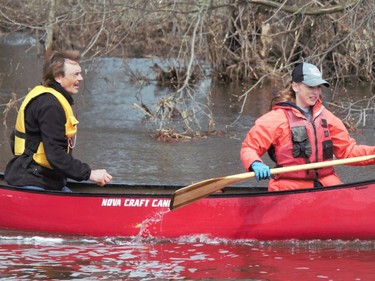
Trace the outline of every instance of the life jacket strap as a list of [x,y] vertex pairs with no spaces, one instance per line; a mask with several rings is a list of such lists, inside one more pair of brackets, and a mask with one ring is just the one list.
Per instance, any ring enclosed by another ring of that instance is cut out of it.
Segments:
[[16,136],[23,139],[35,142],[41,142],[42,139],[40,135],[33,135],[25,133],[23,133],[17,130],[15,130],[15,136]]
[[23,154],[27,156],[26,160],[22,163],[22,167],[26,169],[30,164],[33,160],[33,156],[36,152],[41,141],[41,136],[39,135],[32,135],[25,133],[23,133],[17,130],[15,130],[15,136],[30,141],[25,148]]

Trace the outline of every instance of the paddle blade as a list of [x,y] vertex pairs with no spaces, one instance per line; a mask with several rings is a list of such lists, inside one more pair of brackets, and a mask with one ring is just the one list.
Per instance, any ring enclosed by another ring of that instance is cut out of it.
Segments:
[[174,210],[194,202],[222,189],[227,186],[232,184],[255,176],[256,175],[252,172],[248,173],[244,173],[233,176],[214,178],[202,181],[185,187],[177,190],[172,196],[170,204],[170,210]]
[[[176,191],[173,195],[171,199],[170,206],[170,210],[174,210],[178,208],[186,205],[205,197],[212,193],[216,191],[216,184],[220,182],[220,178],[218,179],[211,179],[200,182],[187,186]],[[204,186],[204,189],[200,188]]]

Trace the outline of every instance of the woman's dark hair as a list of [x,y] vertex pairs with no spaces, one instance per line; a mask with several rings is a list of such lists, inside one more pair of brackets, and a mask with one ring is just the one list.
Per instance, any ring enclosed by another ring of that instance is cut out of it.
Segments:
[[60,75],[65,75],[64,68],[64,64],[66,59],[78,62],[80,58],[80,53],[77,51],[72,50],[70,51],[53,51],[49,57],[46,60],[43,67],[43,86],[47,86],[56,80],[54,78]]

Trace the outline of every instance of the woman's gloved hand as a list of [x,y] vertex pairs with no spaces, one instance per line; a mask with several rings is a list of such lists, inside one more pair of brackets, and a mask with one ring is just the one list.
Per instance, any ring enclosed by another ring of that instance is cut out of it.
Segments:
[[255,174],[257,182],[258,181],[268,179],[270,179],[271,175],[269,166],[261,162],[257,161],[255,161],[251,166],[251,167]]

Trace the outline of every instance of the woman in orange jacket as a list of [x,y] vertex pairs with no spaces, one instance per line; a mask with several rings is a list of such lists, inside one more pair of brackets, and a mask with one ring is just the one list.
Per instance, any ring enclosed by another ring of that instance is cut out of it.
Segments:
[[[315,65],[304,62],[297,65],[292,73],[292,81],[289,88],[278,93],[271,104],[272,110],[257,119],[254,126],[250,129],[242,145],[240,153],[242,162],[246,171],[254,171],[257,181],[266,179],[270,179],[268,189],[270,191],[318,187],[336,185],[342,183],[332,167],[303,171],[283,173],[271,177],[269,167],[261,161],[261,156],[268,152],[272,160],[276,162],[277,167],[297,165],[332,160],[334,156],[338,159],[375,154],[375,146],[358,145],[348,132],[342,121],[323,106],[321,99],[321,89],[322,85],[329,87],[328,82],[322,79],[322,75]],[[375,164],[375,159],[356,163],[351,165],[364,165]]]

